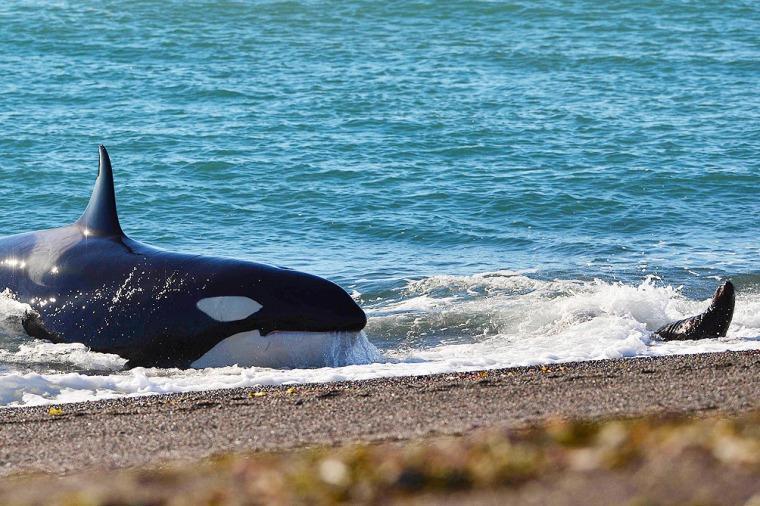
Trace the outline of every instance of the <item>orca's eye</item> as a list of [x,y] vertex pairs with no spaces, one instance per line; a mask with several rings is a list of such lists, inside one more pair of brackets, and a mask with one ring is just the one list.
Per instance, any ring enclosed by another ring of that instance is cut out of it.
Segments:
[[259,311],[263,306],[256,301],[250,298],[242,296],[222,296],[201,299],[196,303],[197,308],[215,320],[222,322],[228,322],[242,320]]

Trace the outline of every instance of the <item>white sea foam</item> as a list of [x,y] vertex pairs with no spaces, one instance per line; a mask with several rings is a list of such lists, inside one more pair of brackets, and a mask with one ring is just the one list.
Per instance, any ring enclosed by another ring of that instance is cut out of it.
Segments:
[[[31,306],[18,302],[10,291],[6,289],[0,293],[0,336],[11,335],[16,334],[22,330],[21,322],[22,318],[27,311],[31,310]],[[0,340],[1,345],[3,340]]]
[[[437,373],[582,360],[679,354],[731,350],[760,349],[760,294],[739,291],[733,323],[726,338],[665,343],[652,338],[652,332],[662,324],[704,311],[710,300],[689,300],[677,288],[658,286],[651,278],[636,286],[598,281],[561,280],[545,281],[506,271],[468,276],[438,276],[410,282],[391,297],[366,304],[370,318],[366,333],[380,347],[381,355],[363,335],[349,356],[335,363],[348,366],[289,370],[231,367],[190,370],[144,369],[120,370],[124,362],[117,356],[94,353],[79,345],[58,345],[22,338],[0,353],[0,405],[33,405],[151,394],[251,386],[334,381]],[[20,319],[23,307],[0,296],[0,315],[8,315],[6,322]]]
[[117,355],[93,352],[84,345],[79,343],[63,344],[55,344],[40,340],[32,340],[27,343],[20,344],[15,351],[0,349],[0,363],[22,365],[26,367],[61,369],[69,368],[90,371],[98,371],[105,372],[122,370],[127,361]]

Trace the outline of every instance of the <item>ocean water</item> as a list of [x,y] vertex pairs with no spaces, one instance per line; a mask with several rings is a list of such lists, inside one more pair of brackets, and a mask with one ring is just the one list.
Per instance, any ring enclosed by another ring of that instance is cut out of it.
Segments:
[[[24,307],[7,294],[0,297],[0,405],[34,404],[210,388],[389,376],[580,360],[760,348],[760,4],[754,1],[579,2],[575,1],[485,2],[454,0],[443,2],[298,1],[204,2],[26,1],[0,4],[0,236],[62,225],[75,220],[86,205],[97,170],[97,144],[106,144],[113,160],[122,226],[133,238],[168,249],[229,256],[293,267],[332,279],[352,293],[369,314],[369,324],[349,366],[283,370],[232,367],[199,371],[122,369],[124,360],[75,345],[55,345],[25,337],[19,323]],[[662,344],[650,335],[659,325],[703,310],[720,279],[732,278],[738,288],[737,311],[726,339]]]

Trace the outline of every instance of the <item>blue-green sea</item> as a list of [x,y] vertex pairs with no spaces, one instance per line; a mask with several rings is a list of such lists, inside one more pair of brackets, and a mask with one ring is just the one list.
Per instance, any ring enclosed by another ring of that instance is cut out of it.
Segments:
[[[113,162],[121,223],[130,237],[167,249],[235,257],[297,268],[332,279],[354,295],[370,316],[366,336],[378,352],[348,367],[308,370],[227,369],[212,371],[121,370],[119,358],[97,354],[75,345],[54,345],[25,337],[18,327],[19,309],[9,293],[0,303],[5,318],[0,343],[0,406],[262,383],[313,381],[459,370],[548,362],[760,347],[760,3],[753,1],[450,1],[208,1],[22,1],[0,3],[0,236],[74,222],[86,205],[97,171],[98,143],[107,145]],[[659,325],[703,310],[720,279],[733,278],[738,290],[736,314],[727,338],[695,343],[661,343],[650,336]]]

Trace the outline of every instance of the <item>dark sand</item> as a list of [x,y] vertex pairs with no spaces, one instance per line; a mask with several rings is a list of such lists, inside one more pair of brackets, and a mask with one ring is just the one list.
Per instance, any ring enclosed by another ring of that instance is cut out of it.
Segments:
[[592,419],[630,417],[655,414],[741,413],[760,407],[760,352],[754,351],[590,362],[456,374],[299,386],[293,391],[285,387],[210,391],[62,405],[61,415],[51,415],[48,407],[0,409],[0,476],[30,471],[69,472],[93,467],[112,468],[193,459],[227,451],[276,450],[311,445],[330,445],[359,441],[402,440],[440,434],[463,434],[482,427],[519,427],[558,417]]

